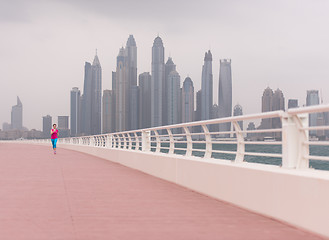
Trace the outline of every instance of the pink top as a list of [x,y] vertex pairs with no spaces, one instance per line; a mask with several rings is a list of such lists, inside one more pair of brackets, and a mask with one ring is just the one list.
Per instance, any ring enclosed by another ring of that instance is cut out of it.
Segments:
[[51,135],[51,139],[56,139],[58,136],[57,137],[58,129],[57,129],[53,131]]

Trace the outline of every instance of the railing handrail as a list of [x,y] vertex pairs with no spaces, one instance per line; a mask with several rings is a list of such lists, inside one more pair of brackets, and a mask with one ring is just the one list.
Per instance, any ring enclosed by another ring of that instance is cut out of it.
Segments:
[[[282,167],[287,168],[309,168],[309,159],[314,159],[319,160],[322,156],[310,156],[309,151],[309,146],[318,144],[309,141],[309,131],[326,130],[328,126],[309,127],[308,120],[309,113],[324,112],[329,112],[329,105],[314,106],[290,109],[285,112],[281,110],[276,111],[214,119],[147,128],[134,130],[86,136],[74,137],[59,140],[63,143],[72,144],[87,145],[97,147],[101,147],[123,149],[134,151],[138,150],[146,152],[151,152],[173,154],[180,151],[185,153],[187,157],[191,156],[193,152],[204,152],[203,158],[211,158],[215,154],[231,154],[236,156],[234,161],[239,162],[245,161],[245,156],[254,156],[282,158]],[[251,152],[245,150],[245,145],[252,146],[252,142],[247,142],[243,134],[259,134],[256,136],[271,136],[282,139],[282,141],[268,142],[260,142],[256,145],[272,145],[281,146],[283,153],[271,152]],[[280,119],[280,126],[276,128],[258,128],[254,130],[244,130],[240,129],[238,122],[242,121],[251,120],[273,119],[274,118]],[[225,123],[232,123],[232,129],[223,131],[209,131],[209,126],[212,126]],[[218,149],[214,149],[215,144],[221,144],[221,139],[223,144],[233,144],[237,146],[237,150]],[[192,127],[200,127],[198,132],[191,132]],[[204,144],[203,148],[197,148],[192,144]],[[327,146],[322,140],[318,145],[323,146]],[[328,157],[323,155],[322,160],[328,161]],[[180,142],[181,146],[175,146]],[[161,131],[165,129],[167,133]],[[179,129],[182,131],[175,131]]]
[[288,112],[286,113],[295,115],[299,114],[308,113],[308,114],[312,113],[325,112],[329,112],[329,104],[322,104],[320,105],[316,105],[303,107],[297,108],[291,108],[286,111]]

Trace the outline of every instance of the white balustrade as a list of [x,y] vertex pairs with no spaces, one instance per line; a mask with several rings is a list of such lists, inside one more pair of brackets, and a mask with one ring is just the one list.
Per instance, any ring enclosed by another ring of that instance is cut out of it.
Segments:
[[[309,131],[329,130],[329,126],[308,126],[308,117],[310,113],[314,113],[329,112],[329,105],[319,105],[308,107],[290,109],[286,112],[282,111],[267,112],[258,114],[252,114],[248,115],[194,122],[129,131],[90,136],[75,137],[64,139],[60,139],[60,144],[70,144],[87,145],[97,147],[123,149],[134,151],[153,152],[157,154],[180,154],[190,158],[193,155],[198,155],[203,158],[211,158],[215,156],[232,155],[231,159],[237,163],[245,162],[248,157],[258,157],[275,158],[282,159],[282,168],[309,168],[309,159],[318,160],[329,161],[329,156],[324,156],[310,155],[309,146],[329,146],[329,141],[309,141]],[[272,118],[277,118],[281,120],[281,126],[273,129],[265,129],[243,130],[240,128],[239,121],[261,121]],[[276,152],[258,152],[249,149],[255,146],[277,146],[277,149],[281,148],[282,153]],[[217,126],[224,123],[231,123],[232,127],[232,131],[212,131],[211,126]],[[270,142],[257,139],[246,139],[247,134],[253,134],[259,136],[276,136],[277,140],[273,137]],[[229,145],[237,149],[215,149],[220,145]],[[49,139],[37,141],[40,142],[49,142]]]

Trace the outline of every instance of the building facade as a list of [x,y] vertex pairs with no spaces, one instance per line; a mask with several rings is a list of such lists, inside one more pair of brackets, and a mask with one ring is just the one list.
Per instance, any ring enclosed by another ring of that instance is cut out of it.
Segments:
[[152,87],[151,80],[152,82],[151,76],[149,72],[145,72],[139,75],[139,90],[140,88],[139,95],[139,127],[140,129],[149,128],[151,127],[151,95]]
[[11,129],[22,130],[23,128],[23,109],[22,102],[21,102],[19,97],[17,95],[17,103],[16,105],[12,107],[11,114]]
[[190,77],[186,77],[188,78],[185,78],[182,89],[182,101],[181,99],[182,107],[182,121],[183,123],[188,122],[192,122],[194,119],[194,88],[193,83]]
[[70,93],[70,122],[71,136],[77,136],[80,132],[80,118],[81,120],[80,111],[80,91],[77,87],[73,87]]
[[288,102],[288,109],[293,108],[297,108],[298,106],[298,100],[296,99],[289,99]]
[[212,63],[212,55],[209,49],[205,54],[204,60],[204,64],[202,68],[202,72],[201,93],[201,120],[207,120],[211,118],[211,112],[213,104],[213,84]]
[[136,42],[133,36],[134,35],[129,35],[129,37],[127,41],[125,50],[127,66],[127,76],[129,84],[129,89],[128,100],[129,104],[128,109],[128,117],[130,120],[128,123],[127,130],[133,130],[138,128],[139,115],[138,106],[138,97],[139,99],[138,92],[139,90],[137,86],[137,47]]
[[[285,111],[285,99],[283,94],[281,90],[279,89],[278,89],[273,93],[272,106],[272,111],[282,110]],[[282,126],[281,119],[279,118],[273,118],[272,121],[272,128],[281,128]]]
[[139,92],[140,90],[138,86],[131,86],[130,89],[130,130],[133,130],[138,129],[139,125],[139,100],[140,102],[139,96],[140,98]]
[[167,119],[167,124],[169,125],[178,124],[180,121],[179,116],[180,96],[180,76],[177,71],[174,70],[169,73],[166,86],[167,88],[167,95],[166,93],[167,99],[166,98],[167,105],[167,109],[166,113]]
[[102,106],[101,102],[102,98],[102,69],[96,52],[96,54],[92,65],[86,61],[85,65],[84,86],[84,90],[83,94],[81,98],[81,131],[83,135],[92,135],[101,133],[101,112]]
[[93,135],[97,134],[101,134],[101,120],[102,112],[101,114],[102,106],[102,70],[97,54],[97,52],[92,65],[92,107],[91,130],[91,134]]
[[151,77],[152,77],[151,85],[152,89],[151,94],[151,124],[153,127],[158,126],[162,126],[162,115],[163,109],[162,111],[163,103],[163,89],[165,72],[164,61],[164,48],[162,40],[159,36],[155,38],[152,49]]
[[116,112],[115,116],[116,118],[115,122],[116,126],[115,131],[119,132],[128,130],[130,121],[129,120],[129,99],[130,87],[128,75],[128,67],[126,53],[124,48],[121,48],[117,57],[116,77],[115,86],[115,96],[116,100],[115,104],[116,106],[115,110]]
[[49,115],[45,116],[43,118],[43,136],[44,138],[48,138],[49,137],[50,139],[50,132],[52,128],[52,117]]
[[[315,105],[319,105],[319,94],[318,90],[308,90],[307,92],[306,105],[309,106]],[[313,114],[309,114],[309,125],[310,127],[317,126],[318,118],[318,113],[311,113]],[[312,135],[316,135],[316,131],[314,130],[310,130],[309,133],[312,137]]]
[[68,137],[70,136],[69,121],[69,116],[58,116],[58,126],[57,126],[59,133],[59,137],[64,138]]
[[[243,115],[243,110],[241,105],[239,104],[238,104],[234,106],[233,115],[234,116],[239,116]],[[243,121],[238,121],[238,124],[241,130],[243,130]]]
[[[232,81],[231,64],[231,60],[229,59],[220,60],[220,62],[219,85],[218,90],[218,100],[219,114],[219,118],[231,117],[232,115]],[[219,130],[222,131],[230,131],[231,129],[231,123],[229,122],[227,123],[223,123],[219,125]]]
[[112,111],[113,104],[112,99],[113,101],[112,94],[112,90],[104,90],[103,93],[103,102],[102,100],[103,107],[102,111],[103,115],[102,128],[102,133],[110,133],[114,131],[113,126],[112,119],[112,115],[113,109]]
[[[264,91],[263,93],[262,100],[262,112],[267,112],[272,111],[273,95],[273,91],[271,88],[267,87]],[[262,119],[260,127],[262,129],[268,129],[272,128],[272,118],[265,118],[267,119]]]
[[165,65],[165,69],[164,78],[162,95],[163,95],[162,114],[162,125],[167,125],[168,123],[168,118],[167,114],[168,108],[168,89],[169,75],[172,71],[176,71],[176,66],[173,61],[171,57],[169,57]]

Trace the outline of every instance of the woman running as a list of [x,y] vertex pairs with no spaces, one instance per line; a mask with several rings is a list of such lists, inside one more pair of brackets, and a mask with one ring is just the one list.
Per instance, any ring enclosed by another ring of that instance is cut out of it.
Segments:
[[51,140],[54,152],[55,155],[56,153],[56,146],[58,138],[58,129],[56,129],[56,124],[53,124],[53,129],[51,129]]

